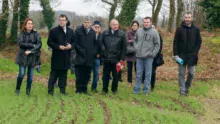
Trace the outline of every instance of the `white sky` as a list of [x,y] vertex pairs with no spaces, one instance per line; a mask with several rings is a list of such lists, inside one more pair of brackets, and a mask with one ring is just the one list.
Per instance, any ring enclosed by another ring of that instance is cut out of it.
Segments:
[[[84,0],[60,0],[61,2],[61,4],[53,9],[58,10],[72,11],[75,12],[80,15],[88,15],[92,13],[94,14],[94,13],[98,15],[99,16],[106,17],[108,16],[108,12],[107,8],[109,7],[108,5],[101,2],[84,2]],[[145,17],[146,16],[151,16],[151,8],[147,3],[143,3],[139,8],[137,12],[137,16]],[[30,10],[39,10],[42,8],[37,4],[35,3],[30,5]],[[96,1],[100,1],[102,0],[98,0]],[[92,0],[95,1],[97,0]]]

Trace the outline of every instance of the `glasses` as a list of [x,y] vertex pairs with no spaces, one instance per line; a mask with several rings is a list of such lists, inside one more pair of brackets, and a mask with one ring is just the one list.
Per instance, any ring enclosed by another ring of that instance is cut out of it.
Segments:
[[61,21],[67,21],[65,20],[58,20]]
[[96,28],[100,28],[100,26],[93,26]]

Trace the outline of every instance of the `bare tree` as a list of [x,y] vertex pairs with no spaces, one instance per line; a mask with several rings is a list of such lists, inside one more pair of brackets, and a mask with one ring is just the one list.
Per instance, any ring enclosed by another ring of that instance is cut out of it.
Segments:
[[168,32],[172,32],[172,28],[174,20],[175,12],[175,0],[170,0],[170,8],[169,17],[168,28]]
[[176,23],[176,27],[180,26],[181,20],[182,15],[184,6],[183,1],[184,0],[177,0],[177,10]]
[[8,0],[3,0],[2,5],[2,12],[0,16],[0,46],[1,46],[5,43],[7,36],[6,35],[7,29],[7,25],[9,14],[9,4]]
[[13,16],[11,28],[11,33],[10,42],[15,43],[17,40],[18,26],[18,11],[20,3],[20,0],[14,0],[14,1],[13,5],[14,3],[13,8]]
[[154,25],[157,26],[158,21],[158,17],[161,9],[162,7],[163,0],[147,0],[148,2],[152,7],[152,20]]

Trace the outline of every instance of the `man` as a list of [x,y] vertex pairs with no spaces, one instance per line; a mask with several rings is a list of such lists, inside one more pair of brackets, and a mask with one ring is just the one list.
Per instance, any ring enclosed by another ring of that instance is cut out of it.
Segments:
[[101,39],[101,45],[103,61],[104,65],[103,63],[103,92],[104,94],[108,93],[108,89],[110,73],[112,72],[113,79],[112,84],[111,90],[114,94],[117,92],[118,88],[118,74],[116,70],[116,64],[121,61],[121,63],[124,59],[126,50],[126,45],[127,41],[126,40],[126,36],[124,32],[120,30],[119,29],[119,23],[116,19],[112,19],[110,22],[110,30],[107,30],[103,32]]
[[54,93],[54,84],[58,78],[58,85],[62,94],[66,95],[66,91],[67,71],[69,69],[70,65],[70,51],[73,46],[74,40],[74,35],[73,30],[68,27],[69,25],[68,19],[66,15],[62,14],[59,17],[59,26],[56,27],[52,29],[51,30],[49,34],[48,40],[47,42],[48,46],[52,48],[51,66],[51,70],[48,85],[48,93],[49,95],[53,95]]
[[93,73],[92,88],[91,86],[92,92],[98,92],[97,89],[97,84],[99,79],[99,75],[100,59],[100,55],[101,49],[100,45],[101,29],[101,23],[98,21],[94,21],[93,25],[92,29],[93,27],[93,29],[96,33],[96,42],[97,40],[96,45],[96,51],[95,58],[93,64]]
[[136,51],[136,82],[134,86],[134,93],[140,93],[140,87],[142,80],[143,73],[145,70],[145,75],[144,86],[143,90],[144,94],[148,94],[149,92],[149,88],[151,80],[152,66],[153,59],[156,55],[158,53],[160,46],[160,39],[159,35],[156,30],[152,28],[152,21],[150,17],[145,17],[143,21],[143,28],[139,28],[136,33],[135,36],[134,46]]
[[[184,20],[181,25],[181,26],[176,29],[176,31],[173,44],[173,53],[175,58],[181,57],[184,61],[184,63],[183,65],[179,65],[179,82],[180,92],[179,90],[180,95],[188,95],[190,86],[191,86],[195,71],[195,65],[197,65],[198,59],[198,55],[201,45],[202,41],[200,33],[200,30],[193,24],[193,20],[192,13],[188,12],[184,14]],[[186,81],[185,82],[185,77],[186,67],[188,71],[188,76]]]
[[93,64],[94,58],[94,57],[96,53],[95,48],[96,50],[96,35],[95,31],[91,28],[91,20],[88,18],[90,17],[85,17],[83,23],[83,25],[77,28],[75,32],[75,48],[76,52],[75,65],[76,85],[76,93],[83,93],[88,94],[87,89],[87,87],[89,80]]

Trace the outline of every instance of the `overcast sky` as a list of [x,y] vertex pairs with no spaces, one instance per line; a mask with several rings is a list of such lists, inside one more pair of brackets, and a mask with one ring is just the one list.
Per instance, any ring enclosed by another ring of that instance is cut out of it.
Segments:
[[[61,2],[61,4],[59,6],[55,7],[55,10],[62,10],[71,11],[75,12],[80,15],[87,15],[93,13],[97,14],[98,16],[107,17],[108,17],[108,12],[107,8],[109,7],[108,5],[101,2],[87,2],[89,3],[82,2],[85,0],[60,0]],[[147,16],[151,16],[151,7],[147,5],[149,4],[144,3],[138,8],[137,12],[137,16],[141,16],[142,17]],[[30,10],[37,10],[41,9],[39,5],[35,3],[30,5]],[[98,1],[100,0],[97,0]]]

